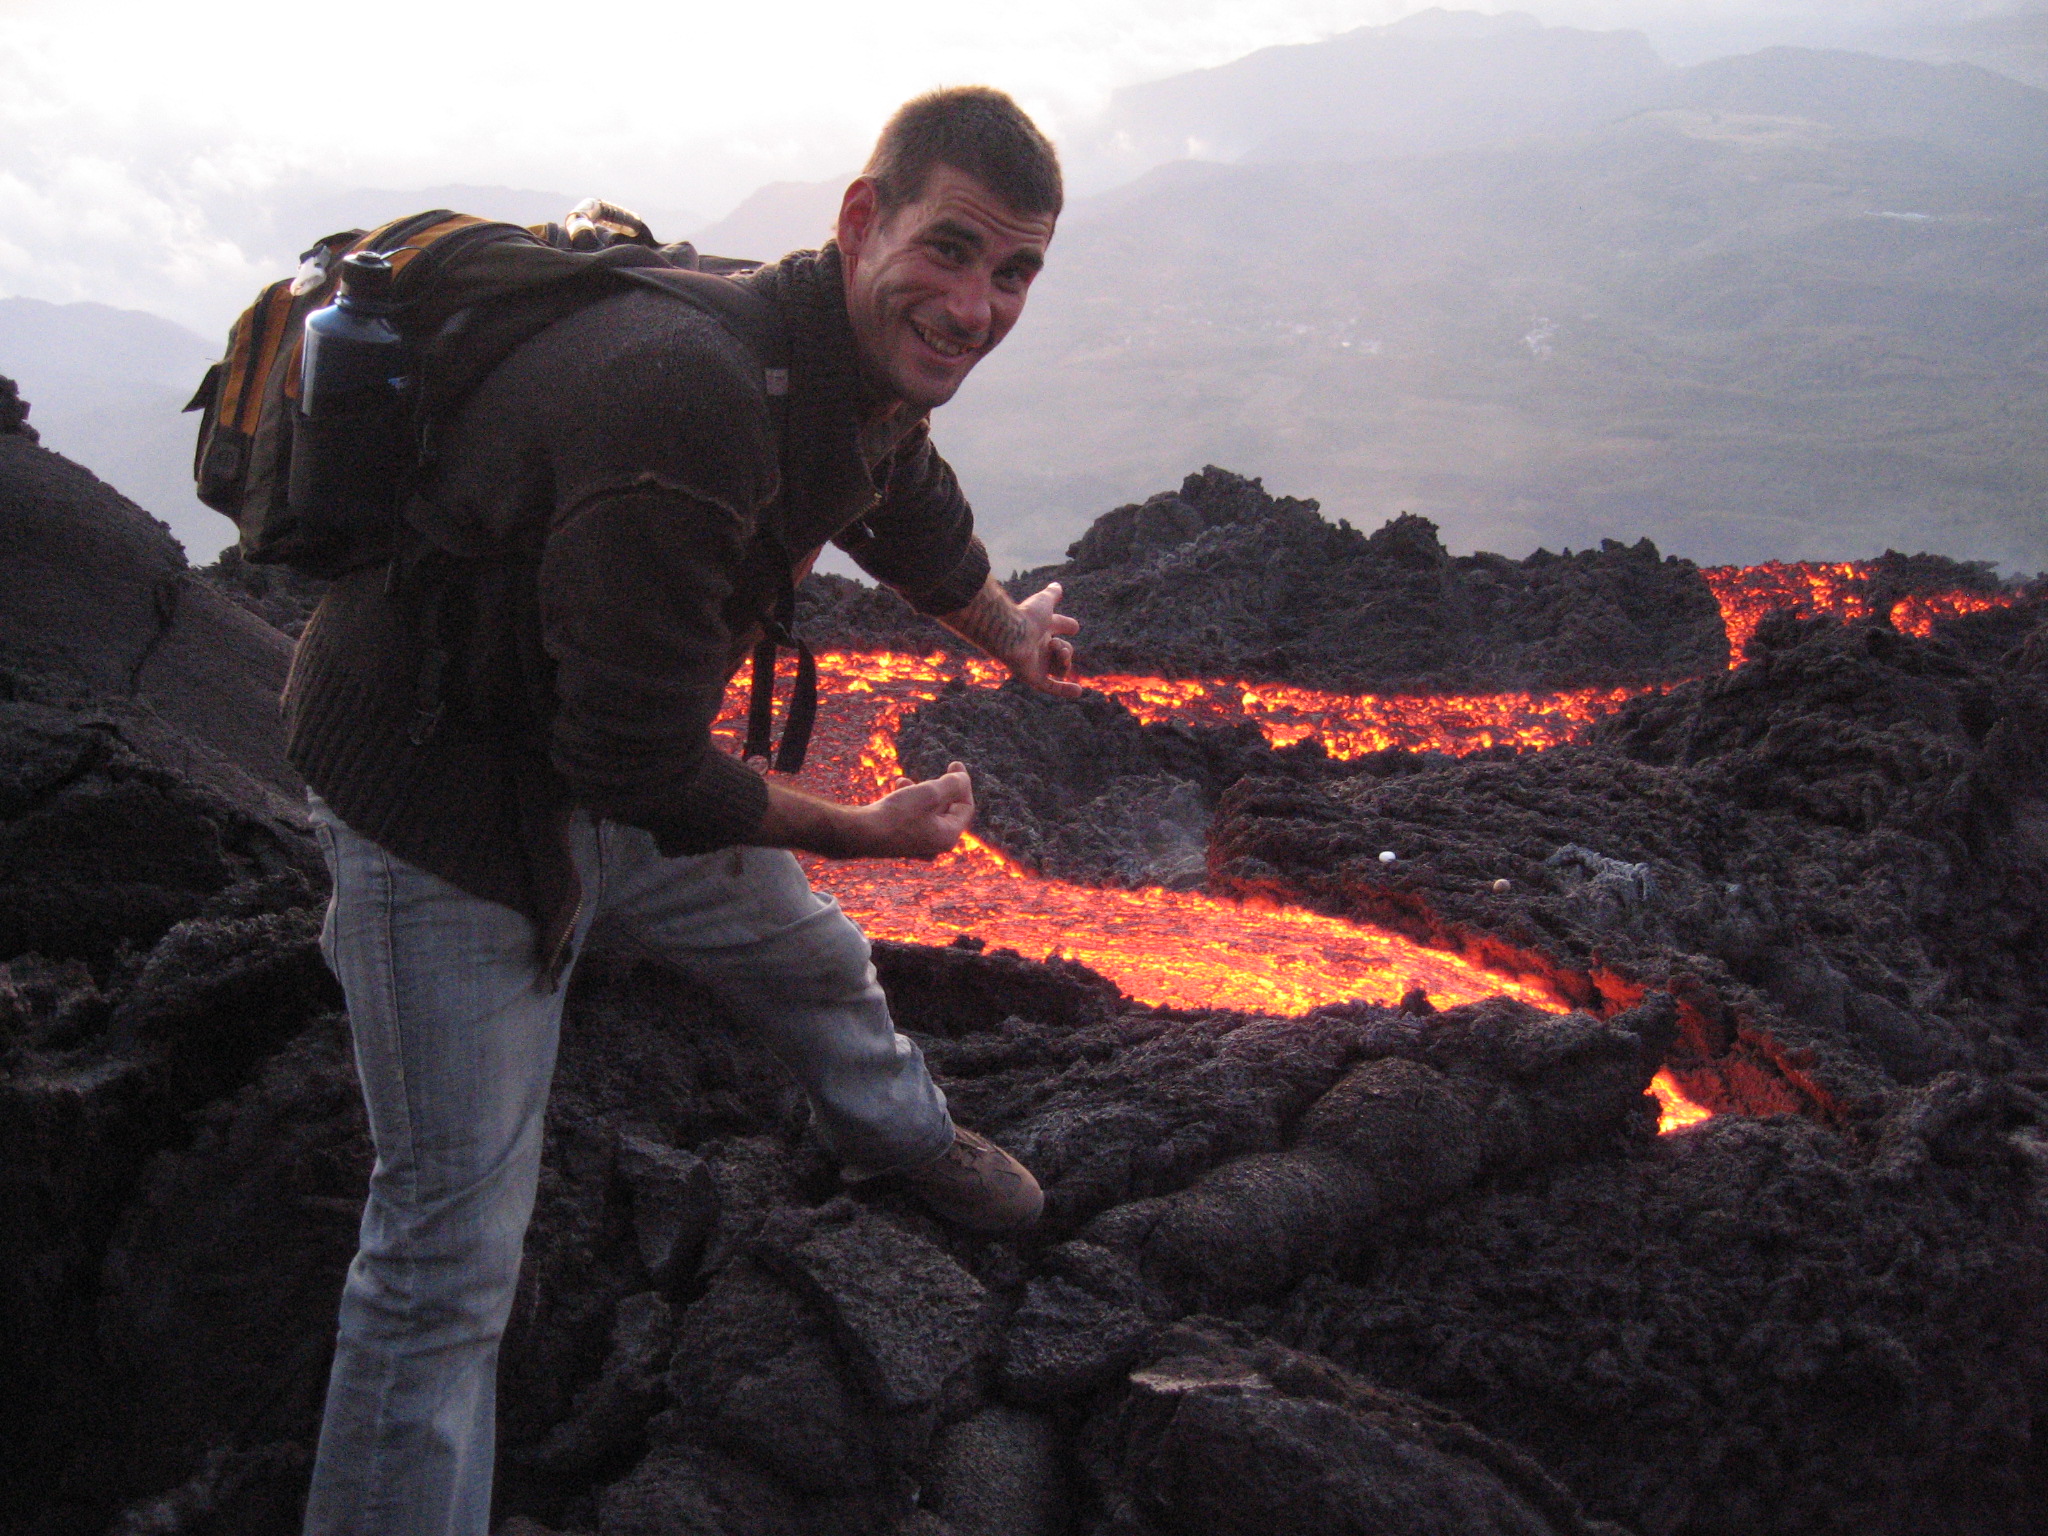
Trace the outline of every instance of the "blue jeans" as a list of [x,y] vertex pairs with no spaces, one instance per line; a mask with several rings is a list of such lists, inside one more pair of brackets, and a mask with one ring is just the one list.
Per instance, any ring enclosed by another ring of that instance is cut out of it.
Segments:
[[[338,1339],[306,1518],[306,1536],[486,1536],[494,1468],[496,1364],[534,1198],[565,988],[545,988],[530,920],[506,907],[465,894],[350,830],[316,797],[312,817],[335,884],[320,943],[345,991],[376,1159],[359,1240],[341,1300]],[[915,1045],[894,1030],[863,936],[830,897],[813,893],[794,858],[778,850],[739,848],[679,860],[662,857],[645,831],[577,816],[570,837],[585,899],[572,940],[578,950],[600,916],[701,979],[806,1088],[821,1137],[838,1156],[869,1171],[903,1167],[935,1156],[952,1143],[952,1121]]]

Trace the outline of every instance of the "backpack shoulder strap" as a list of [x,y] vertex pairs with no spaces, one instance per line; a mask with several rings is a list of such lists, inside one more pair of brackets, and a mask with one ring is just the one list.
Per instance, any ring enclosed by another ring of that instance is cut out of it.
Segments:
[[[763,635],[753,652],[747,736],[741,755],[747,759],[771,757],[773,693],[778,647],[791,646],[798,658],[795,684],[779,748],[772,751],[774,769],[794,774],[803,764],[816,713],[816,664],[808,645],[795,634],[794,554],[787,545],[779,493],[768,524],[757,531],[751,558],[773,569],[778,586],[774,609],[761,617]],[[773,440],[785,466],[781,484],[787,485],[789,374],[790,342],[777,305],[760,292],[724,276],[676,267],[639,267],[624,275],[642,284],[666,292],[712,315],[748,345],[762,362]]]
[[787,401],[790,343],[777,306],[763,294],[728,277],[676,265],[637,265],[621,274],[632,282],[672,295],[712,315],[750,346],[762,361],[770,402]]

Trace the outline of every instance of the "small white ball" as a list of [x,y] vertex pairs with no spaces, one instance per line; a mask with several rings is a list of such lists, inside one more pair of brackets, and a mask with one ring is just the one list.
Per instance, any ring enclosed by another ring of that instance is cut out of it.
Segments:
[[1507,878],[1498,878],[1492,884],[1492,890],[1498,894],[1503,894],[1509,891],[1511,883]]
[[1379,861],[1383,864],[1392,864],[1397,862],[1398,856],[1394,851],[1382,851],[1379,855]]

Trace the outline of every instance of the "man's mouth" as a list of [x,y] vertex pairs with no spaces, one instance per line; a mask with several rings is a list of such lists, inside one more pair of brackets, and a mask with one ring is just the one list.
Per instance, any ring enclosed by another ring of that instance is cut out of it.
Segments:
[[949,337],[922,323],[914,317],[907,317],[909,326],[923,343],[941,356],[948,358],[963,357],[975,351],[979,343],[973,340]]

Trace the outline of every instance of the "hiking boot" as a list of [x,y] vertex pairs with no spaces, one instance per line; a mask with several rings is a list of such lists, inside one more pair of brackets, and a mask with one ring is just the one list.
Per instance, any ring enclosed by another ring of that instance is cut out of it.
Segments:
[[1015,1158],[975,1132],[956,1126],[952,1145],[931,1162],[900,1173],[905,1183],[933,1212],[958,1225],[980,1232],[1017,1231],[1033,1225],[1043,1208],[1043,1194],[1033,1175]]

